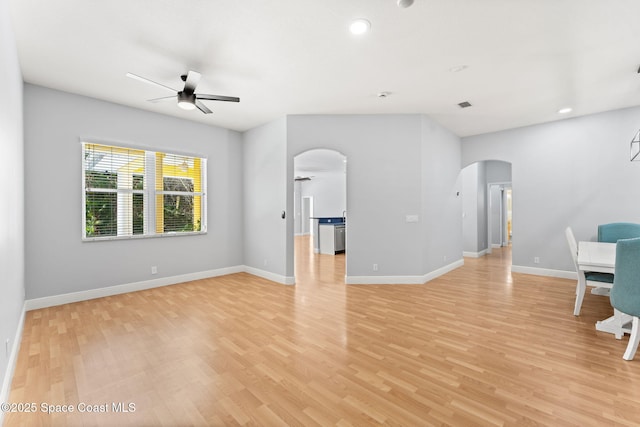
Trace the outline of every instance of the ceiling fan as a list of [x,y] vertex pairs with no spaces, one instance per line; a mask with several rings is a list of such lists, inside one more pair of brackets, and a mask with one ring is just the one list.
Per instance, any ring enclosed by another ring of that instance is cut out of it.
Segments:
[[199,82],[201,77],[200,73],[193,71],[188,71],[188,73],[180,76],[184,84],[184,88],[180,91],[132,73],[127,73],[126,76],[136,80],[140,81],[160,87],[175,93],[175,95],[147,100],[150,102],[156,102],[177,99],[178,106],[186,110],[191,110],[197,108],[205,114],[209,114],[213,112],[199,100],[208,100],[234,102],[238,102],[241,100],[237,97],[195,93],[195,89]]

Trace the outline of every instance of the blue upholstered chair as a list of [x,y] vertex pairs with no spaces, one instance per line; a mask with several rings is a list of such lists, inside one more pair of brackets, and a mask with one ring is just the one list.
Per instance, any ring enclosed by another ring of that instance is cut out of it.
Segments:
[[620,239],[627,239],[640,237],[640,224],[622,222],[603,224],[598,226],[598,242],[606,242],[615,243]]
[[613,285],[614,277],[612,274],[593,272],[585,272],[579,269],[577,261],[578,247],[575,237],[572,231],[571,227],[567,227],[565,233],[576,271],[578,275],[578,281],[576,287],[576,298],[574,308],[574,315],[577,316],[580,314],[581,306],[583,301],[587,286],[595,288],[592,292],[594,294],[607,296],[609,290]]
[[633,360],[640,339],[639,330],[640,302],[640,238],[634,238],[632,239],[622,239],[617,241],[616,250],[615,277],[613,286],[610,292],[610,298],[611,304],[615,309],[632,317],[632,328],[629,342],[623,357],[626,360]]

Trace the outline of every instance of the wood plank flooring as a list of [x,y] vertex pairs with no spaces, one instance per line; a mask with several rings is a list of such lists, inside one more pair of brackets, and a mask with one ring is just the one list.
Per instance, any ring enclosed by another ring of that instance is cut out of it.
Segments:
[[[344,256],[313,255],[307,238],[296,238],[297,286],[285,286],[242,273],[28,312],[9,402],[36,403],[36,413],[6,413],[5,425],[203,426],[270,425],[307,426],[440,426],[532,426],[640,426],[640,358],[627,363],[621,358],[629,338],[618,341],[611,335],[595,331],[593,323],[612,314],[608,298],[586,294],[581,317],[573,317],[575,281],[510,273],[510,249],[502,249],[480,259],[465,259],[465,266],[424,285],[344,285]],[[74,413],[43,414],[41,404],[72,405]],[[114,403],[135,411],[115,412]],[[84,406],[109,412],[79,412]]]

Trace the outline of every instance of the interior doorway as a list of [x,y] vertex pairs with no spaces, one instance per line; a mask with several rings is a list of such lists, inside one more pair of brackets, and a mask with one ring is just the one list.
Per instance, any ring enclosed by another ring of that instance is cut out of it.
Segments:
[[[327,149],[313,149],[294,156],[294,273],[296,277],[296,283],[300,285],[300,279],[325,274],[336,269],[346,271],[347,236],[346,175],[347,158],[341,152]],[[320,242],[320,234],[324,240],[321,249]],[[331,237],[333,237],[333,245],[329,244]]]
[[506,183],[494,183],[488,184],[489,205],[487,223],[489,240],[488,245],[490,254],[490,249],[504,247],[510,245],[512,240],[512,193],[511,182]]
[[471,164],[461,170],[463,217],[463,253],[465,257],[479,257],[491,253],[492,249],[511,245],[513,233],[513,194],[511,182],[511,163],[497,160],[486,160]]

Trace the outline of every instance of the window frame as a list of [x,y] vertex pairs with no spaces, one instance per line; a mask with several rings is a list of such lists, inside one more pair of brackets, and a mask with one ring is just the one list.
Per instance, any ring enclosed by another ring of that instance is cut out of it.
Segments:
[[[207,234],[208,201],[207,192],[207,158],[201,155],[177,151],[162,151],[148,147],[138,146],[131,144],[82,138],[80,142],[81,148],[81,163],[82,179],[81,183],[82,201],[82,242],[141,239],[201,235]],[[113,189],[87,188],[85,155],[87,145],[98,145],[126,150],[143,151],[145,164],[142,176],[143,184],[143,189]],[[143,194],[143,232],[139,234],[113,235],[103,236],[87,236],[87,197],[87,193],[134,194]],[[192,231],[180,231],[158,232],[156,228],[158,210],[156,209],[158,197],[163,199],[165,194],[174,194],[200,197],[200,229]],[[200,165],[200,191],[187,192],[165,191],[156,189],[156,160],[159,154],[165,156],[172,156],[199,159]]]

